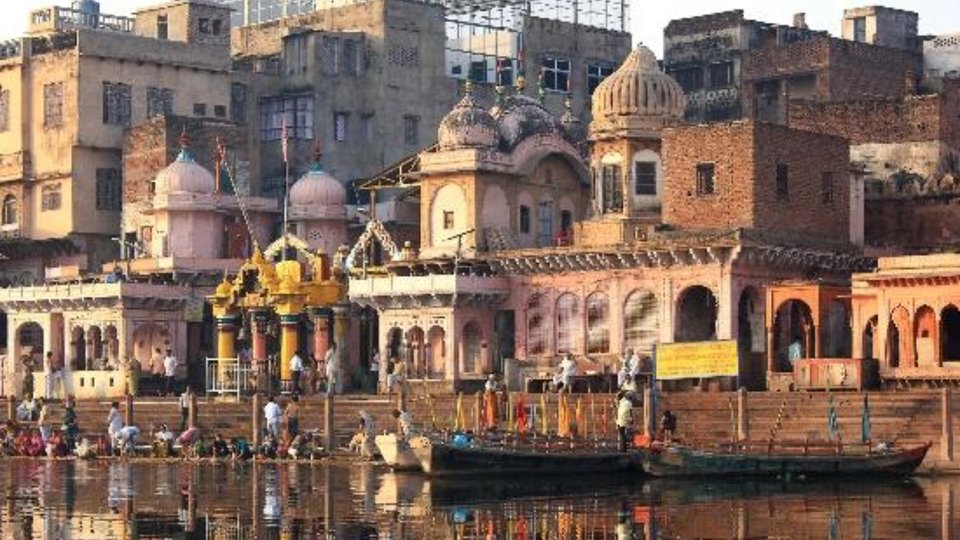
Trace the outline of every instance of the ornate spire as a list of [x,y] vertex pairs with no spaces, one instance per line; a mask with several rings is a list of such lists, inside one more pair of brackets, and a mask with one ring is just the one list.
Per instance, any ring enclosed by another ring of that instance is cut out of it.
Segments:
[[321,139],[317,136],[314,151],[314,158],[311,164],[310,169],[311,172],[318,172],[323,171],[322,158],[323,154],[322,147],[322,143]]
[[178,156],[177,161],[193,161],[188,150],[191,142],[187,133],[186,124],[182,128],[181,133],[179,138],[179,142],[181,150]]

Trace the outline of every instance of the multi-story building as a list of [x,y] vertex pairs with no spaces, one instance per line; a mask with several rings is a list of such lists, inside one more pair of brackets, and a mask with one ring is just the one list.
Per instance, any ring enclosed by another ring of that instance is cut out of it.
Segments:
[[132,18],[100,14],[91,1],[74,8],[53,7],[32,11],[28,36],[6,43],[0,50],[0,192],[4,207],[0,251],[7,257],[1,269],[9,281],[31,282],[43,278],[46,267],[74,268],[74,273],[99,269],[99,264],[119,252],[112,238],[119,236],[123,198],[122,153],[125,131],[158,115],[175,114],[189,117],[228,120],[237,103],[232,101],[229,10],[218,5],[183,0],[136,12]]

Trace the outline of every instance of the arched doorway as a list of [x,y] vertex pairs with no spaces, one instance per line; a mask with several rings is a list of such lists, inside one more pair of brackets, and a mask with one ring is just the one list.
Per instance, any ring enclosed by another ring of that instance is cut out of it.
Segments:
[[172,343],[169,331],[165,325],[158,323],[145,323],[136,327],[132,335],[133,347],[133,355],[140,363],[144,370],[149,368],[151,359],[157,349],[163,354],[167,348],[171,348]]
[[862,354],[865,359],[876,359],[875,349],[878,321],[878,317],[875,315],[869,319],[864,331],[863,338],[863,350]]
[[387,337],[386,356],[385,360],[389,362],[402,357],[403,332],[400,328],[394,327],[389,330]]
[[111,367],[116,368],[119,364],[119,341],[117,328],[113,325],[107,325],[104,332],[105,353],[106,361]]
[[463,346],[463,358],[461,368],[461,373],[480,373],[485,367],[482,362],[481,345],[483,338],[479,325],[475,322],[471,321],[464,326],[462,334]]
[[578,316],[578,299],[573,293],[564,293],[557,299],[556,308],[556,344],[557,352],[561,354],[573,351],[574,347]]
[[587,353],[592,354],[604,354],[610,352],[609,303],[607,295],[601,292],[595,292],[588,297],[586,302],[587,320]]
[[940,333],[942,346],[942,353],[941,357],[943,362],[960,362],[960,311],[955,305],[948,305],[942,310],[941,315]]
[[424,348],[425,335],[423,330],[418,327],[413,327],[407,331],[405,338],[405,346],[409,364],[412,369],[414,378],[429,378],[429,358],[426,357],[426,352]]
[[822,325],[820,330],[823,334],[822,339],[822,356],[828,358],[849,358],[851,354],[851,343],[852,339],[850,325],[850,320],[847,307],[841,300],[835,300],[830,303],[826,316],[826,320]]
[[698,285],[689,287],[681,292],[678,298],[675,337],[675,342],[687,342],[708,341],[716,339],[716,327],[718,311],[718,303],[712,291],[706,287]]
[[658,301],[654,294],[648,290],[638,289],[628,295],[624,304],[624,345],[626,349],[634,351],[642,355],[651,355],[655,344],[659,338],[659,318]]
[[87,369],[87,352],[85,330],[81,327],[75,327],[71,330],[70,349],[70,366],[72,370],[83,370]]
[[915,345],[913,337],[913,322],[910,314],[905,307],[899,306],[890,313],[890,324],[893,328],[888,328],[887,356],[890,367],[915,367]]
[[774,353],[777,360],[779,371],[793,371],[792,361],[801,358],[810,358],[814,352],[813,320],[811,308],[804,302],[799,300],[787,300],[777,308],[774,326]]
[[526,324],[526,352],[527,356],[541,355],[546,352],[545,339],[544,303],[542,295],[535,295],[530,297],[527,303]]
[[16,350],[13,352],[18,363],[17,370],[24,370],[27,366],[33,371],[42,371],[43,367],[42,362],[43,357],[44,337],[43,329],[38,323],[32,322],[28,322],[20,325],[16,331],[15,338],[15,342]]
[[92,326],[87,331],[87,343],[88,349],[86,369],[102,369],[104,359],[103,350],[104,352],[102,330],[97,326]]
[[765,337],[763,330],[763,315],[758,291],[753,287],[745,287],[741,293],[738,303],[737,320],[737,335],[738,353],[741,360],[741,381],[749,388],[761,388],[765,377],[766,363],[763,355],[764,349],[763,344]]
[[432,326],[427,335],[427,339],[428,347],[427,347],[429,362],[427,363],[430,378],[444,378],[446,357],[445,342],[445,333],[444,329],[438,326]]
[[936,312],[929,305],[924,305],[917,310],[914,319],[915,352],[918,366],[935,366],[940,363],[937,357],[939,350],[937,335],[937,327]]

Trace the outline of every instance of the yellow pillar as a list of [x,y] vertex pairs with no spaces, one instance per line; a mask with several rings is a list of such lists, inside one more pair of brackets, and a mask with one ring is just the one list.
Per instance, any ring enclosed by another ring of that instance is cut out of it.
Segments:
[[237,357],[236,350],[236,336],[240,320],[238,316],[233,314],[225,314],[217,317],[217,357],[221,359]]
[[281,380],[286,383],[292,379],[290,362],[298,347],[298,336],[299,314],[280,315],[281,334],[280,369]]

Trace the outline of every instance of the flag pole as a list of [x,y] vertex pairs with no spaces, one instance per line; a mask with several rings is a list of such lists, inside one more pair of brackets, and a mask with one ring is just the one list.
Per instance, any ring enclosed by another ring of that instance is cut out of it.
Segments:
[[289,198],[290,184],[289,180],[290,174],[290,169],[288,155],[288,136],[286,118],[284,115],[282,126],[281,140],[285,174],[285,189],[283,203],[283,228],[280,235],[283,239],[282,261],[287,261],[288,242]]

